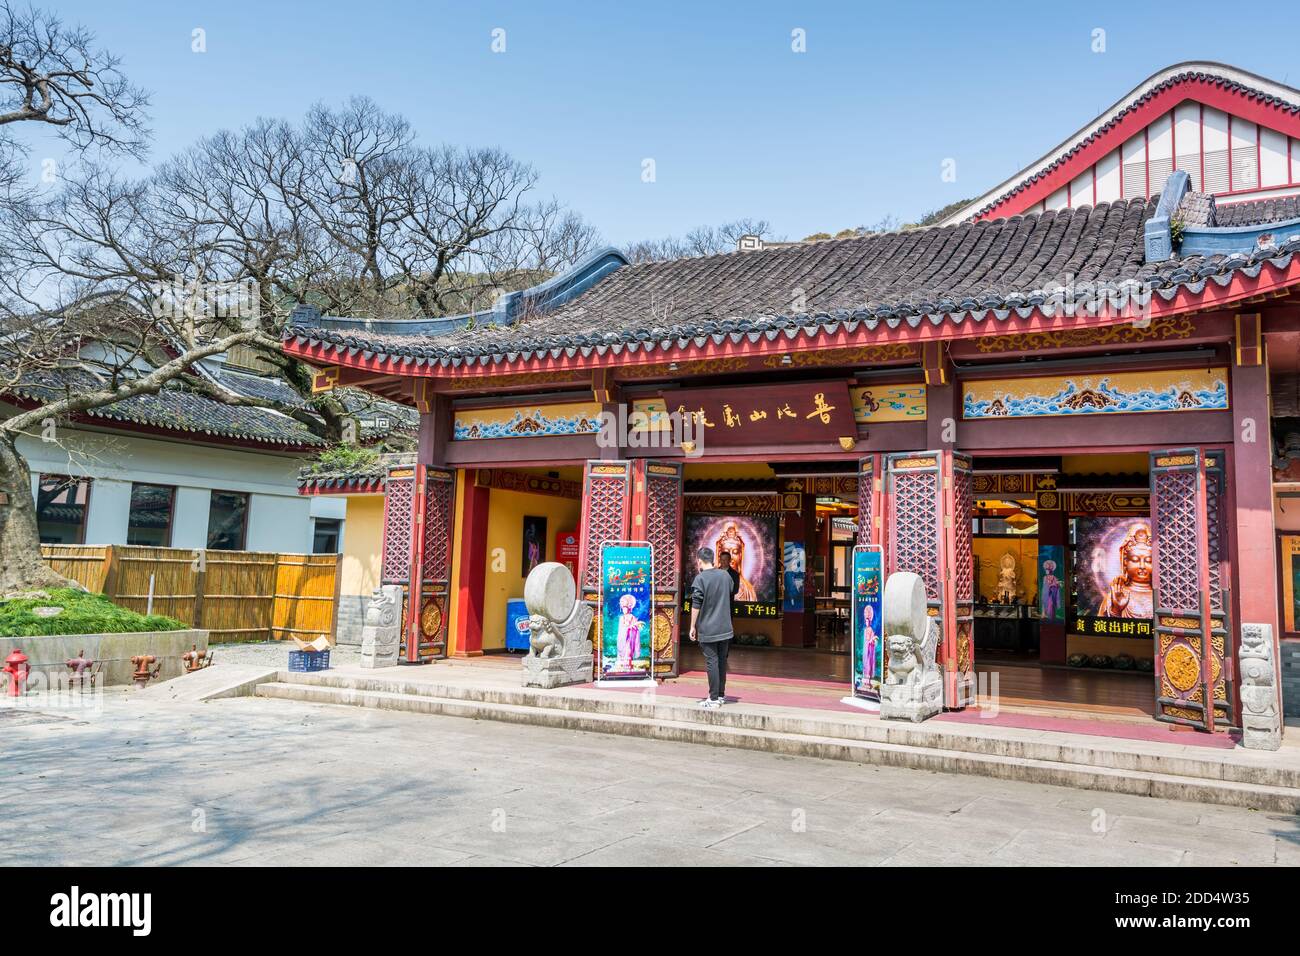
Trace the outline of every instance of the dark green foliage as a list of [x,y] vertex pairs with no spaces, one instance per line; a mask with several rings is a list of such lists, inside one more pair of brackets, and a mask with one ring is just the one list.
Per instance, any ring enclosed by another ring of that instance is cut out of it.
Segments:
[[[44,591],[43,596],[14,598],[0,601],[0,637],[164,631],[183,629],[189,625],[162,615],[142,615],[114,604],[104,595],[67,588]],[[37,616],[32,610],[38,607],[61,607],[63,612],[51,617]]]

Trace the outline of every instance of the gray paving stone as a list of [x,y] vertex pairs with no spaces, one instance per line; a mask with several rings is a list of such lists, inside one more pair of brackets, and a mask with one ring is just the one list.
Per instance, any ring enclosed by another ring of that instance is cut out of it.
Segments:
[[614,866],[670,866],[674,867],[731,866],[790,866],[787,862],[723,851],[713,848],[704,848],[645,837],[632,837],[561,864],[566,867]]
[[805,830],[795,830],[789,825],[766,824],[748,829],[711,847],[729,853],[758,856],[800,865],[865,866],[878,865],[904,848],[909,841],[899,837],[893,828],[881,825],[863,827],[856,830],[810,827]]
[[1001,865],[1057,866],[1178,866],[1182,860],[1183,850],[1111,839],[1095,835],[1085,840],[1065,838],[1058,832],[1027,829],[1021,831],[1008,843],[991,854],[991,862]]
[[617,842],[620,838],[609,831],[571,823],[558,823],[508,815],[503,818],[504,828],[494,829],[494,819],[487,813],[483,813],[481,821],[437,837],[439,847],[464,851],[466,855],[487,855],[537,865],[556,865]]
[[1162,846],[1224,858],[1247,864],[1270,864],[1275,860],[1275,837],[1247,830],[1228,830],[1215,826],[1168,823],[1133,817],[1121,817],[1111,823],[1107,833],[1107,839]]
[[[95,718],[6,725],[4,791],[19,840],[0,849],[4,865],[246,865],[381,863],[420,865],[962,865],[1300,864],[1300,818],[1018,782],[499,723],[248,698],[200,704],[114,695]],[[1095,807],[1106,810],[1110,831],[1102,838],[1088,826]],[[494,809],[504,814],[505,833],[492,831]],[[203,811],[206,830],[193,832],[193,811]]]

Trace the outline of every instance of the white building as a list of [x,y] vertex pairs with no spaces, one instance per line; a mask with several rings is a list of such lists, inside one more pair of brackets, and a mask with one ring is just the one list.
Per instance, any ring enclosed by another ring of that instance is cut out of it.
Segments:
[[[347,507],[345,498],[299,496],[298,471],[325,444],[305,426],[280,412],[260,408],[234,407],[178,387],[169,387],[156,395],[140,396],[83,414],[64,425],[48,424],[41,434],[20,438],[18,446],[30,465],[42,542],[98,545],[121,544],[307,553],[337,553],[343,537]],[[204,368],[205,374],[236,393],[297,402],[292,390],[274,378],[235,369],[218,362]],[[37,395],[11,395],[13,404],[25,405]],[[382,431],[397,424],[380,421]]]

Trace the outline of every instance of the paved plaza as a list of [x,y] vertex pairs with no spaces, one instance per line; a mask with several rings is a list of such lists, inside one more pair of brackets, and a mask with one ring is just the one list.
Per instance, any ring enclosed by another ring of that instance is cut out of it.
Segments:
[[1300,819],[1293,816],[1040,785],[493,722],[251,698],[194,703],[117,690],[105,696],[102,712],[0,711],[7,763],[0,790],[16,836],[0,849],[4,865],[315,864],[482,865],[904,865],[1300,865]]

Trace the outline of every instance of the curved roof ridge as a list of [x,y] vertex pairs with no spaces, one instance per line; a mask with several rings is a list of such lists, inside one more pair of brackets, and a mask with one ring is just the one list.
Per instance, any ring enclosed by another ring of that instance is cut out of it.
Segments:
[[1177,62],[1152,74],[1069,136],[1032,162],[949,216],[940,226],[954,225],[990,211],[1046,172],[1065,161],[1076,151],[1104,133],[1127,112],[1168,86],[1194,79],[1212,79],[1220,83],[1228,83],[1255,97],[1274,100],[1294,113],[1300,114],[1300,90],[1231,65],[1209,60]]

